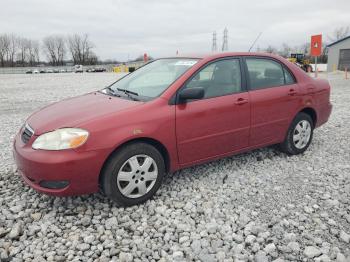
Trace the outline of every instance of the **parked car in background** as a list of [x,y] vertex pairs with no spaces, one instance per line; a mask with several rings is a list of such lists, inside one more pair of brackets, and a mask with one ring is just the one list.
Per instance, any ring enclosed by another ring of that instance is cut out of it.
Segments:
[[46,73],[45,69],[40,69],[39,72],[42,73]]
[[32,74],[33,73],[32,70],[28,70],[24,73],[28,74]]
[[60,73],[64,73],[68,71],[65,69],[60,69],[59,71]]
[[33,72],[33,74],[39,74],[40,73],[38,69],[34,69]]
[[85,70],[87,71],[85,72],[95,72],[95,68],[89,68]]
[[53,69],[49,68],[47,70],[46,68],[46,73],[53,73]]
[[74,72],[77,73],[83,73],[83,66],[81,65],[75,65],[74,68]]
[[101,67],[97,67],[96,69],[95,67],[95,72],[106,72],[107,71],[106,68]]
[[14,140],[14,154],[18,169],[24,181],[36,190],[48,194],[60,196],[77,195],[97,192],[101,190],[118,204],[127,206],[141,203],[152,197],[159,188],[166,173],[235,154],[278,143],[282,151],[290,155],[302,154],[308,148],[312,140],[314,129],[326,123],[331,113],[330,86],[327,80],[310,78],[302,69],[283,58],[271,54],[253,53],[222,53],[203,57],[180,57],[155,60],[129,74],[102,90],[55,103],[40,110],[30,116],[19,131]]
[[53,68],[53,73],[59,73],[61,71],[57,68],[55,68],[54,70]]

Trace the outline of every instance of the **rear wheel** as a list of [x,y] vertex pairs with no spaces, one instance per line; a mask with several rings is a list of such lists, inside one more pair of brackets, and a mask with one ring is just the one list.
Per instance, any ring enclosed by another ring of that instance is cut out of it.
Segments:
[[294,119],[291,124],[288,130],[287,135],[284,142],[280,146],[283,152],[292,155],[300,154],[304,152],[309,146],[312,140],[313,134],[313,130],[314,128],[312,118],[308,114],[304,113],[299,113]]
[[101,175],[101,183],[102,189],[107,196],[122,206],[127,206],[139,204],[151,198],[160,187],[165,171],[164,159],[157,149],[150,145],[145,143],[133,143],[122,148],[112,155],[105,165]]

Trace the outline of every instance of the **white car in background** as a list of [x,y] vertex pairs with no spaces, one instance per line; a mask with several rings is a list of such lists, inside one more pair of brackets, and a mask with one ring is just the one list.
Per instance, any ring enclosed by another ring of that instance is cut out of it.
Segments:
[[83,66],[81,65],[75,65],[74,68],[74,72],[77,73],[83,73]]
[[38,69],[35,69],[31,72],[34,74],[39,74],[40,73]]

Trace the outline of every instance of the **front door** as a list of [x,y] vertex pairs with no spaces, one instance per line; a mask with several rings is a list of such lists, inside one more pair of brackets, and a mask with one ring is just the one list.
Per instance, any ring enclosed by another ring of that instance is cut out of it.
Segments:
[[178,153],[180,164],[186,164],[207,159],[247,147],[249,143],[250,113],[250,105],[249,96],[242,86],[240,64],[240,60],[236,58],[230,58],[216,61],[206,66],[192,77],[183,88],[202,87],[205,91],[205,97],[199,100],[187,101],[176,105],[176,129]]

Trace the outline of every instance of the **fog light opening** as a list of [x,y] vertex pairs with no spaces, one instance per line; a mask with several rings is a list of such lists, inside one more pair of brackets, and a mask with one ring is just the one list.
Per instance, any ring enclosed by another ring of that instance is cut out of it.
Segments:
[[44,180],[39,183],[40,186],[48,189],[61,189],[66,187],[70,184],[69,183],[68,181],[46,181]]

